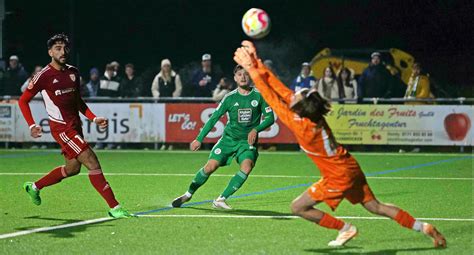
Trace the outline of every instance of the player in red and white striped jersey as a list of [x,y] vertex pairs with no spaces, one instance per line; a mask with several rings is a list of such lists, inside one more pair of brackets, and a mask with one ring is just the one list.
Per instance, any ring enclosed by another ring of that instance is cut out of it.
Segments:
[[110,208],[109,215],[115,218],[124,218],[133,216],[123,208],[118,203],[111,188],[103,175],[100,164],[95,154],[84,139],[79,112],[102,128],[106,128],[108,123],[106,118],[95,116],[82,99],[80,95],[80,78],[78,69],[66,63],[69,52],[69,38],[63,34],[56,34],[47,41],[48,53],[51,58],[51,62],[32,78],[27,89],[20,98],[19,105],[23,115],[30,128],[32,138],[39,138],[42,134],[42,128],[35,123],[28,103],[39,91],[42,95],[48,115],[52,135],[61,147],[67,164],[57,167],[36,182],[28,182],[24,184],[24,188],[36,205],[41,205],[41,200],[39,193],[42,188],[58,183],[65,178],[76,175],[80,172],[81,164],[89,170],[89,179],[94,187],[106,201]]

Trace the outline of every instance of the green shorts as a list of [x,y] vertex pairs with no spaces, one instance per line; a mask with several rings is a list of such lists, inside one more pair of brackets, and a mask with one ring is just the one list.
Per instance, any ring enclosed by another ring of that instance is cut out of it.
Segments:
[[246,159],[252,160],[255,165],[259,154],[256,146],[252,146],[248,144],[247,140],[235,140],[227,136],[223,136],[213,147],[209,156],[209,159],[213,159],[219,162],[219,166],[223,166],[230,165],[235,156],[238,164],[242,162]]

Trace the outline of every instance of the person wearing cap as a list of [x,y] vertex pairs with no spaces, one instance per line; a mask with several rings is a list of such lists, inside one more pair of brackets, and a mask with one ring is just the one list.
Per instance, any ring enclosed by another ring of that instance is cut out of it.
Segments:
[[19,96],[21,95],[21,87],[28,78],[28,74],[23,67],[19,62],[18,56],[12,55],[9,59],[9,65],[6,70],[4,74],[3,81],[3,88],[0,88],[2,90],[1,93],[2,95]]
[[317,82],[315,77],[311,74],[311,71],[310,66],[308,62],[303,62],[305,63],[302,63],[301,71],[300,73],[292,83],[290,87],[293,91],[297,92],[302,89],[304,88],[308,88],[309,89],[315,86]]
[[155,77],[152,83],[151,90],[154,98],[165,97],[180,97],[182,90],[182,83],[179,74],[172,70],[172,66],[169,59],[163,59],[161,62],[161,69],[159,73]]
[[380,52],[373,52],[371,55],[371,61],[369,65],[363,72],[359,79],[358,84],[358,99],[367,98],[382,98],[390,96],[392,87],[393,80],[392,76],[384,64],[381,63],[381,56]]
[[191,81],[193,92],[193,97],[212,97],[212,91],[216,88],[219,81],[221,77],[213,70],[212,64],[211,55],[206,53],[202,57],[201,65],[201,69],[195,71]]
[[89,72],[90,74],[88,83],[86,83],[85,88],[84,97],[96,97],[100,86],[99,71],[97,68],[93,67]]

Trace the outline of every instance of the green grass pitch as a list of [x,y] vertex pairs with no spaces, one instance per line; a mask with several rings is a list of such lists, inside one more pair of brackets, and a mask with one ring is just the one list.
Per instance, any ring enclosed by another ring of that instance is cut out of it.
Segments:
[[[306,189],[305,185],[318,180],[319,171],[303,153],[262,152],[256,167],[243,187],[228,202],[235,209],[231,211],[213,210],[209,202],[223,191],[230,178],[239,169],[236,164],[219,169],[194,196],[189,207],[170,210],[169,204],[177,196],[185,192],[194,174],[207,160],[207,152],[103,151],[97,152],[103,170],[119,201],[131,212],[142,213],[143,217],[120,220],[106,220],[87,225],[80,222],[107,217],[107,206],[90,184],[84,168],[81,175],[66,179],[60,183],[42,190],[43,205],[34,206],[21,188],[24,181],[34,181],[64,161],[58,151],[30,150],[0,150],[0,254],[202,254],[412,254],[470,254],[474,253],[473,157],[469,154],[385,154],[353,153],[362,167],[377,198],[384,202],[396,204],[418,218],[429,218],[447,238],[448,248],[444,250],[433,249],[431,240],[419,233],[402,228],[393,221],[376,218],[361,207],[344,201],[333,215],[340,217],[356,217],[345,220],[359,227],[360,234],[344,248],[332,249],[326,244],[338,234],[301,219],[291,217],[289,206],[292,200]],[[6,234],[45,227],[60,226],[72,223],[79,225],[5,238]],[[320,205],[321,210],[330,211],[325,205]]]

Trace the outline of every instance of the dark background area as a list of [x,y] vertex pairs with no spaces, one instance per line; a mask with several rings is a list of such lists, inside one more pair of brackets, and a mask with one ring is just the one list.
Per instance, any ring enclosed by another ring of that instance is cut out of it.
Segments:
[[270,0],[246,1],[193,1],[189,0],[159,1],[128,0],[120,1],[83,0],[49,1],[6,0],[6,16],[4,24],[4,58],[16,53],[29,72],[35,64],[44,65],[50,61],[46,49],[46,40],[55,33],[64,31],[70,35],[73,45],[71,64],[78,65],[87,80],[87,70],[96,65],[102,72],[106,63],[116,59],[123,65],[129,62],[134,63],[139,73],[157,69],[162,58],[170,58],[176,70],[199,63],[202,53],[211,53],[215,64],[219,64],[228,75],[234,66],[232,59],[234,50],[245,37],[241,28],[241,19],[246,10],[253,7],[262,8],[269,13],[272,23],[272,30],[268,36],[256,42],[263,58],[271,58],[282,72],[294,78],[298,73],[300,64],[313,58],[317,52],[326,47],[334,49],[378,49],[399,48],[411,54],[425,66],[425,70],[452,96],[462,96],[471,97],[474,80],[472,73],[473,60],[474,10],[472,1],[296,1]]

